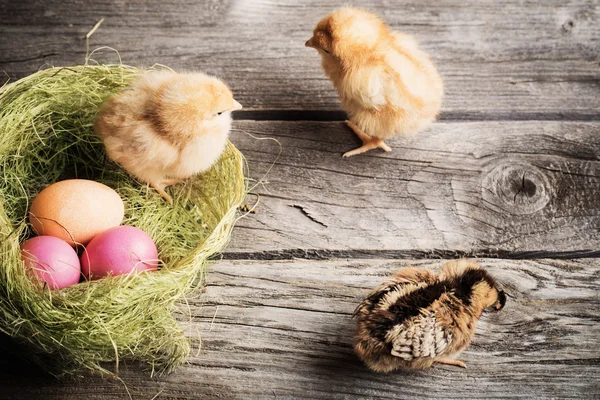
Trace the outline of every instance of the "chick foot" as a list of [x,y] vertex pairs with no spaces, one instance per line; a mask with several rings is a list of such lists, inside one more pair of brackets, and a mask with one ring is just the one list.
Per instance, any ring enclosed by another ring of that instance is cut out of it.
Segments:
[[392,150],[389,146],[384,143],[382,139],[372,137],[366,134],[359,129],[355,124],[348,120],[346,122],[347,124],[361,140],[364,144],[358,148],[345,153],[342,157],[347,158],[355,155],[364,153],[368,151],[376,148],[380,148],[386,152],[390,152]]
[[466,369],[467,368],[465,363],[461,361],[452,359],[437,359],[433,362],[447,365],[451,365],[461,367]]

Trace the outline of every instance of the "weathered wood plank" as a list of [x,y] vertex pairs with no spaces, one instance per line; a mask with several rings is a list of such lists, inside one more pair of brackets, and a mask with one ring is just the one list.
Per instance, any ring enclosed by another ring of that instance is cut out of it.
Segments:
[[536,122],[499,122],[437,123],[428,131],[413,137],[392,139],[389,143],[393,149],[392,153],[375,152],[349,159],[342,159],[341,154],[354,146],[358,140],[342,122],[259,122],[239,121],[234,124],[233,141],[247,157],[251,176],[268,182],[254,189],[261,196],[256,212],[239,221],[227,254],[242,253],[248,258],[250,253],[300,249],[309,250],[340,251],[349,257],[365,251],[385,251],[430,250],[511,252],[532,251],[562,252],[600,249],[600,123]]
[[[0,11],[0,67],[14,79],[34,72],[44,64],[66,65],[84,62],[84,36],[102,16],[106,21],[91,39],[91,47],[108,46],[118,49],[125,63],[146,66],[159,62],[180,69],[200,69],[220,76],[228,81],[247,110],[340,110],[336,94],[322,73],[316,51],[303,47],[316,22],[333,9],[345,3],[341,0],[326,2],[311,0],[284,3],[268,1],[161,1],[135,2],[98,0],[93,2],[35,1],[1,3]],[[446,81],[446,97],[442,117],[448,119],[475,119],[546,118],[597,119],[600,106],[600,74],[598,52],[600,45],[600,6],[593,0],[556,0],[540,2],[504,1],[406,1],[401,5],[380,0],[370,2],[369,8],[382,14],[392,26],[415,35],[432,55]],[[113,53],[96,57],[102,61],[118,61]]]
[[[600,333],[600,299],[600,259],[553,261],[512,261],[487,259],[481,262],[501,283],[510,296],[503,312],[482,316],[473,343],[460,357],[469,366],[466,370],[443,366],[420,372],[402,372],[382,375],[369,372],[356,358],[351,348],[354,325],[350,314],[369,291],[400,266],[413,265],[439,267],[444,261],[412,261],[392,262],[384,260],[265,262],[218,262],[210,271],[206,293],[197,299],[190,299],[192,323],[186,322],[190,336],[196,336],[196,325],[202,337],[202,349],[198,356],[191,357],[189,364],[170,376],[151,380],[133,368],[121,374],[135,398],[151,398],[160,392],[159,399],[204,398],[252,399],[269,398],[312,398],[316,399],[369,398],[597,398],[600,394],[600,351],[597,346]],[[122,384],[91,377],[76,384],[5,372],[0,375],[5,398],[61,398],[65,396],[90,399],[103,399],[125,397]]]
[[[394,27],[415,35],[433,56],[446,81],[446,98],[441,120],[483,120],[487,123],[439,123],[422,135],[391,140],[394,151],[343,160],[341,154],[356,144],[356,138],[342,123],[237,121],[231,138],[247,156],[252,177],[267,181],[253,190],[261,196],[257,211],[239,222],[226,258],[358,257],[444,257],[472,253],[493,256],[600,255],[600,124],[575,122],[489,122],[496,120],[600,120],[600,4],[593,0],[508,1],[410,0],[401,3],[375,0],[367,7],[381,13]],[[403,397],[458,398],[600,398],[599,303],[600,259],[551,261],[482,260],[505,286],[511,298],[502,313],[487,316],[480,322],[473,346],[461,357],[471,367],[465,371],[442,366],[425,372],[378,375],[366,370],[351,352],[351,312],[366,293],[400,265],[440,265],[440,261],[396,261],[380,260],[279,262],[221,261],[211,269],[206,294],[190,301],[190,314],[181,317],[190,337],[203,336],[202,350],[188,365],[169,377],[150,379],[134,365],[121,371],[134,398],[316,398],[399,398]],[[125,63],[144,66],[161,63],[180,69],[200,69],[226,78],[245,107],[239,119],[316,119],[333,121],[343,119],[336,96],[320,69],[317,54],[303,46],[317,20],[346,1],[305,0],[294,2],[209,0],[93,1],[30,0],[0,3],[0,69],[13,79],[32,73],[44,64],[67,65],[84,61],[84,35],[102,16],[107,20],[91,39],[91,48],[107,45],[119,50]],[[2,353],[0,360],[0,398],[82,398],[103,400],[128,397],[120,383],[92,377],[76,382],[47,379]],[[96,59],[116,61],[116,56],[107,51]],[[253,139],[246,134],[279,140],[282,149],[274,141]]]

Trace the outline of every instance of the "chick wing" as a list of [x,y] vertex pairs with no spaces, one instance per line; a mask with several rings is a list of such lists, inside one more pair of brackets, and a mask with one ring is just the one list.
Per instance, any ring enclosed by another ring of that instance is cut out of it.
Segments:
[[392,346],[391,354],[404,360],[408,361],[412,361],[416,359],[429,358],[433,359],[445,355],[444,351],[452,345],[453,335],[453,330],[452,326],[446,326],[439,323],[435,312],[431,311],[412,318],[409,320],[397,325],[389,331],[388,335],[391,340]]

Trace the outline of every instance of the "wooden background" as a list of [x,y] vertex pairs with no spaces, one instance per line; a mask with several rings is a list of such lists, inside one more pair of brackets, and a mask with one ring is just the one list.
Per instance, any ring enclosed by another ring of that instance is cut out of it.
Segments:
[[[600,3],[596,0],[371,1],[354,3],[378,12],[395,28],[414,35],[434,59],[446,82],[446,97],[440,121],[419,136],[391,139],[392,153],[373,152],[346,160],[340,156],[359,142],[344,124],[344,114],[329,81],[323,76],[316,51],[303,47],[318,19],[347,1],[193,0],[144,1],[0,0],[0,69],[7,73],[0,81],[15,80],[48,65],[82,64],[85,56],[85,35],[100,18],[106,19],[90,40],[90,49],[107,46],[117,49],[124,63],[137,66],[164,64],[179,70],[202,70],[227,80],[244,109],[236,115],[232,139],[249,160],[250,175],[260,182],[247,203],[260,199],[256,212],[239,221],[225,255],[211,267],[206,291],[191,301],[191,314],[180,317],[197,349],[199,332],[203,345],[186,366],[169,376],[151,379],[134,364],[120,373],[134,399],[251,398],[600,398]],[[411,265],[439,267],[446,258],[475,257],[497,277],[510,296],[503,312],[482,317],[472,346],[461,356],[469,369],[439,366],[427,371],[383,375],[370,372],[352,354],[353,310],[366,294],[399,266]],[[5,352],[0,354],[0,399],[129,398],[123,384],[97,377],[59,381],[49,378]],[[100,62],[118,62],[115,52],[103,49],[92,57]]]

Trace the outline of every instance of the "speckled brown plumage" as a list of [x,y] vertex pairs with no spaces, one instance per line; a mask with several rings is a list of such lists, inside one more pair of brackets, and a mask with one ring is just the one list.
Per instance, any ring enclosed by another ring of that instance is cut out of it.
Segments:
[[437,275],[428,269],[406,268],[397,271],[393,277],[376,288],[356,309],[357,328],[355,344],[355,351],[368,367],[378,372],[387,372],[399,369],[421,369],[428,368],[435,362],[464,366],[461,362],[449,359],[452,355],[466,348],[470,342],[475,331],[476,322],[484,310],[500,310],[505,304],[505,293],[498,289],[494,279],[478,264],[465,260],[446,263]]

